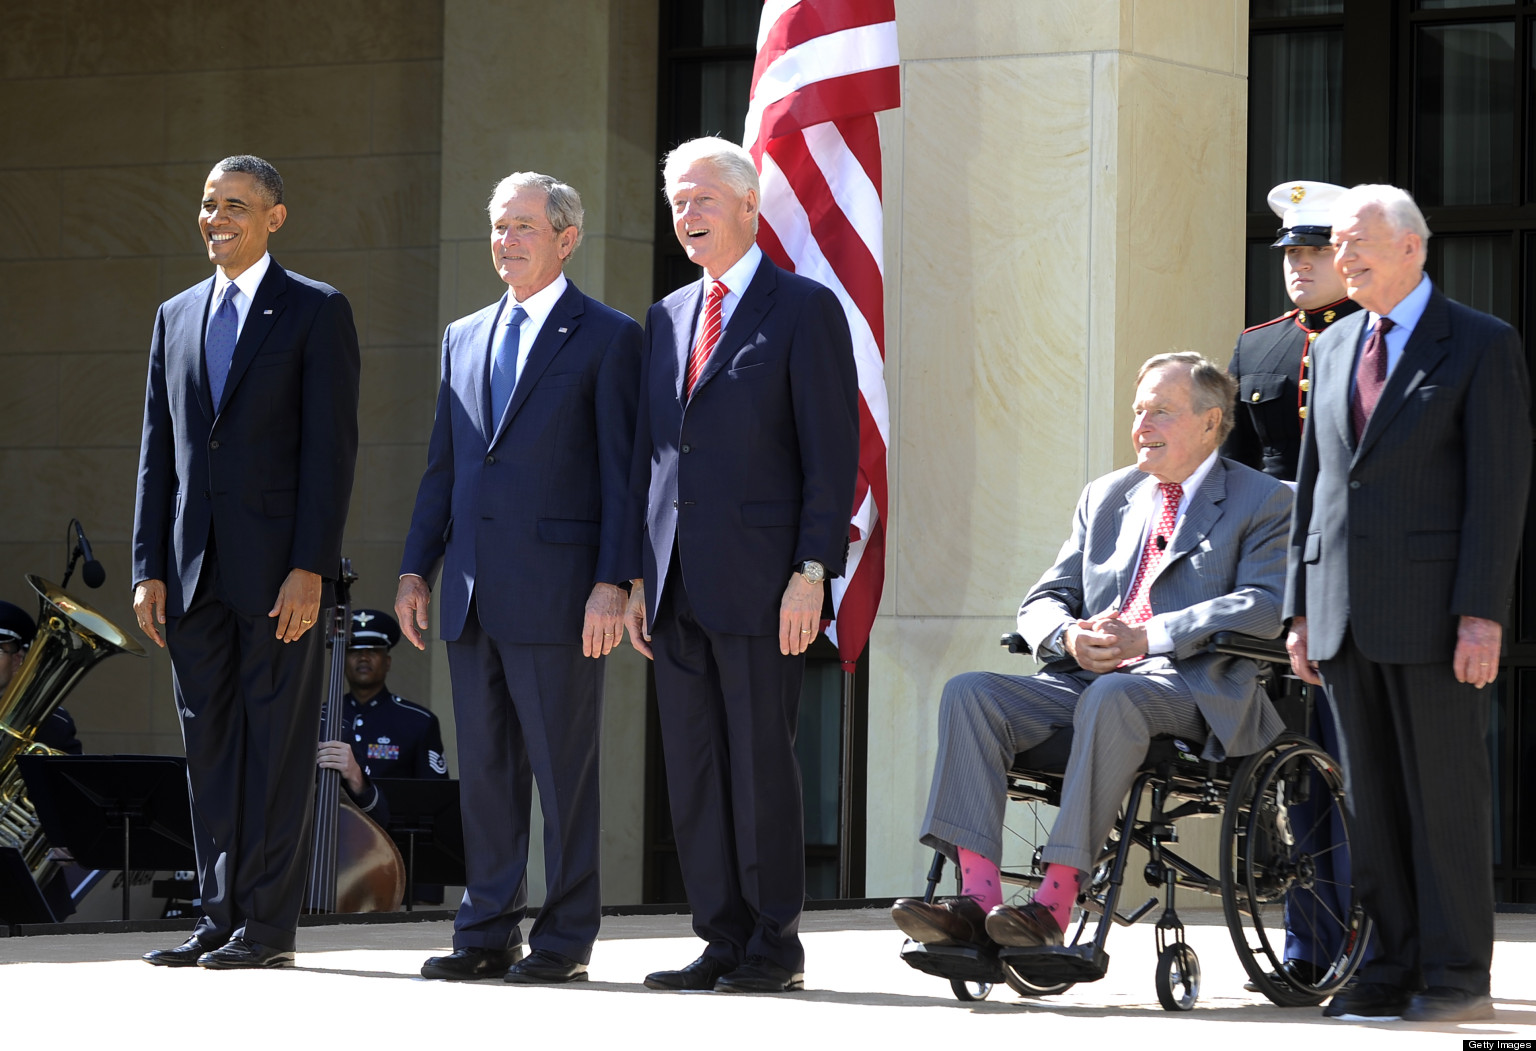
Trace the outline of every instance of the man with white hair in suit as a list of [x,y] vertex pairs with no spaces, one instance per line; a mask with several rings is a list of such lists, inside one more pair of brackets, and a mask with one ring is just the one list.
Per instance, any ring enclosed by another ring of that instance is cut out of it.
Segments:
[[[949,680],[940,703],[938,756],[920,840],[950,856],[962,873],[961,895],[935,903],[900,898],[891,911],[897,926],[917,942],[978,947],[1060,945],[1084,876],[1091,869],[1155,734],[1205,740],[1205,757],[1217,759],[1257,752],[1285,728],[1259,683],[1257,665],[1244,658],[1202,652],[1211,635],[1225,630],[1272,638],[1279,633],[1291,494],[1281,482],[1217,454],[1232,425],[1233,381],[1219,366],[1192,352],[1153,356],[1139,370],[1132,433],[1137,463],[1090,482],[1078,501],[1072,532],[1052,566],[1023,600],[1017,628],[1046,667],[1033,677],[973,672]],[[1003,904],[999,874],[1007,771],[1014,757],[1069,726],[1075,729],[1057,820],[1042,855],[1047,869],[1032,901],[1022,906]]]

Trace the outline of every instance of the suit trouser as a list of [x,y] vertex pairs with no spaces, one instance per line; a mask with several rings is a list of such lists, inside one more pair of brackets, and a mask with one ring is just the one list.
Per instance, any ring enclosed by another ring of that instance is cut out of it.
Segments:
[[[310,855],[320,718],[324,686],[324,633],[319,622],[292,644],[275,639],[277,619],[239,613],[218,600],[219,562],[210,542],[193,599],[183,615],[167,618],[165,637],[172,662],[175,696],[188,764],[188,781],[203,915],[194,931],[206,945],[237,936],[280,950],[293,950]],[[322,588],[322,610],[333,601],[329,582]]]
[[964,847],[1000,865],[1008,770],[1017,754],[1042,743],[1060,728],[1074,726],[1073,744],[1064,778],[1059,813],[1041,859],[1089,872],[1110,833],[1154,735],[1175,734],[1199,742],[1206,734],[1203,718],[1190,692],[1165,659],[1151,658],[1126,671],[1100,675],[1079,671],[1017,676],[985,672],[965,673],[946,682],[940,703],[938,754],[920,841],[956,859],[956,848]]
[[1477,993],[1488,993],[1494,932],[1491,771],[1486,737],[1492,696],[1456,680],[1450,660],[1421,664],[1376,664],[1360,653],[1350,634],[1335,657],[1319,663],[1338,718],[1352,827],[1354,879],[1359,898],[1375,923],[1376,955],[1362,967],[1361,980],[1414,989],[1421,985],[1454,987]]
[[695,617],[679,572],[673,571],[666,582],[652,632],[657,699],[673,828],[695,933],[709,944],[704,953],[733,967],[747,956],[763,956],[794,973],[803,970],[804,955],[798,934],[806,881],[800,772],[794,746],[805,658],[782,655],[777,636],[730,635],[706,629]]
[[505,949],[522,942],[520,925],[527,912],[527,874],[532,786],[537,783],[544,826],[546,898],[530,931],[529,944],[586,964],[600,925],[601,894],[599,868],[600,813],[599,768],[603,660],[583,657],[581,643],[550,645],[506,643],[490,637],[479,623],[477,602],[472,599],[460,638],[447,644],[459,751],[461,806],[466,853],[467,886],[455,919],[454,947]]

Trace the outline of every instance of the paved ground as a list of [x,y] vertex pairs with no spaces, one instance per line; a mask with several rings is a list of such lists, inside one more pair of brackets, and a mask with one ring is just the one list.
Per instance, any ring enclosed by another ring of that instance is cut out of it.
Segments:
[[1494,978],[1496,1021],[1477,1025],[1356,1024],[1324,1021],[1315,1009],[1281,1009],[1241,988],[1244,976],[1217,911],[1181,909],[1203,970],[1201,1001],[1190,1015],[1170,1015],[1158,1008],[1153,983],[1153,934],[1150,922],[1114,931],[1108,946],[1113,961],[1106,979],[1047,1000],[1023,1001],[1001,988],[985,1003],[963,1004],[951,997],[946,983],[910,969],[896,956],[902,940],[880,911],[821,912],[805,916],[808,991],[780,997],[655,993],[639,984],[647,971],[690,961],[701,948],[682,917],[631,917],[606,919],[587,984],[556,988],[510,987],[498,982],[459,984],[423,981],[416,973],[423,958],[449,945],[452,925],[444,922],[302,928],[297,969],[256,974],[151,968],[137,961],[139,953],[180,940],[163,934],[109,934],[0,938],[0,982],[6,1015],[0,1025],[5,1047],[189,1047],[306,1049],[331,1045],[409,1050],[471,1046],[511,1047],[548,1036],[551,1048],[637,1047],[818,1048],[948,1048],[958,1039],[977,1038],[996,1048],[1039,1046],[1043,1039],[1101,1048],[1460,1048],[1464,1039],[1536,1041],[1536,915],[1500,915]]

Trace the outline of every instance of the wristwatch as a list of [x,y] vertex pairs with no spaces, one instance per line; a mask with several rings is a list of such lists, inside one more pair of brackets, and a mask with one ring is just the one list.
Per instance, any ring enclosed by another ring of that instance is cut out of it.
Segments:
[[826,577],[826,568],[821,562],[814,560],[806,560],[799,563],[794,567],[795,571],[801,574],[808,583],[815,584],[823,582]]

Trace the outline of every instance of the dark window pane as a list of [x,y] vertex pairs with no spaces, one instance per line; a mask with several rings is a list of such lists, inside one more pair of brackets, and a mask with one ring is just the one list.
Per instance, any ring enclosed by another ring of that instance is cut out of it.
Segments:
[[1475,7],[1488,7],[1511,6],[1515,0],[1417,0],[1414,7],[1418,10],[1439,10]]
[[1282,252],[1270,246],[1270,240],[1251,243],[1247,247],[1246,268],[1245,326],[1250,327],[1275,318],[1291,309],[1292,305],[1286,293],[1282,271]]
[[1344,9],[1344,0],[1251,0],[1250,17],[1255,19],[1297,16],[1340,14]]
[[1514,323],[1514,298],[1511,278],[1513,262],[1509,235],[1503,234],[1488,235],[1437,235],[1430,240],[1426,271],[1444,294],[1460,302]]
[[1514,26],[1509,22],[1420,27],[1415,40],[1416,109],[1414,113],[1416,197],[1424,205],[1513,203],[1515,178],[1514,75]]
[[755,46],[759,21],[763,8],[761,0],[675,0],[671,5],[671,32],[666,36],[672,46],[682,48],[721,46]]
[[1267,212],[1266,195],[1279,182],[1302,179],[1341,182],[1343,33],[1341,29],[1257,34],[1251,38],[1249,93],[1248,212]]

